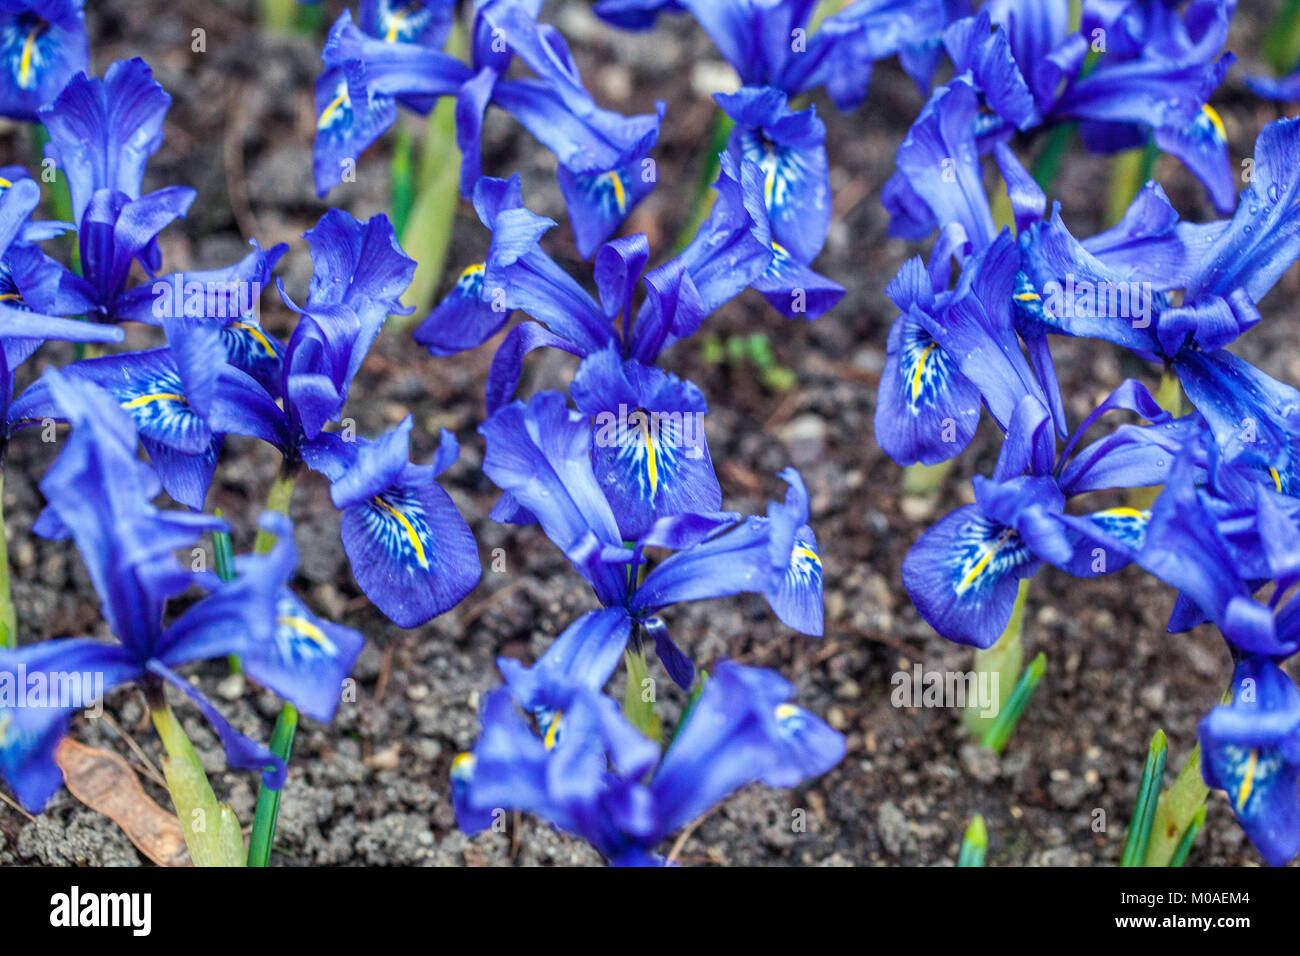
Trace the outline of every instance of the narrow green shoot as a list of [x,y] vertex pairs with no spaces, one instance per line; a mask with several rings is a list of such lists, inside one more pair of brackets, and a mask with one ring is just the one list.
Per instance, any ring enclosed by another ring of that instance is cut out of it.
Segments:
[[1157,730],[1151,742],[1145,763],[1134,812],[1125,843],[1120,864],[1123,868],[1147,865],[1149,848],[1156,816],[1160,790],[1168,752],[1167,738],[1163,730]]
[[986,827],[982,815],[975,814],[965,832],[957,864],[958,867],[984,867],[988,840]]
[[1185,863],[1192,847],[1204,824],[1208,807],[1203,804],[1193,817],[1192,821],[1168,866],[1180,869]]
[[981,741],[981,744],[999,754],[1002,753],[1014,732],[1031,696],[1045,674],[1046,666],[1046,655],[1040,652],[1021,675],[1005,706]]
[[624,716],[647,737],[657,742],[661,742],[662,732],[661,720],[655,709],[656,698],[654,681],[649,677],[644,645],[634,650],[630,646],[625,652],[626,679],[623,708]]

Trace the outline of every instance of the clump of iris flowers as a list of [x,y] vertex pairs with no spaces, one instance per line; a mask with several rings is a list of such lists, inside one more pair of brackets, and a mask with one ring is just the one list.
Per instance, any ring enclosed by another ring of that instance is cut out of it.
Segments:
[[[1085,579],[1135,564],[1177,589],[1171,634],[1211,621],[1222,633],[1235,670],[1226,698],[1200,724],[1198,749],[1162,806],[1172,838],[1154,835],[1144,862],[1166,865],[1211,788],[1224,790],[1242,827],[1268,863],[1283,864],[1300,853],[1295,717],[1300,693],[1279,665],[1295,652],[1292,594],[1297,577],[1299,394],[1227,349],[1261,320],[1260,304],[1300,255],[1295,219],[1300,123],[1272,122],[1259,134],[1247,187],[1236,197],[1222,125],[1207,102],[1232,59],[1220,53],[1235,3],[1083,5],[1083,20],[1070,25],[1065,3],[1029,4],[1006,0],[947,27],[943,42],[958,74],[933,94],[898,152],[896,175],[884,192],[897,236],[937,237],[928,263],[914,258],[888,289],[900,312],[891,331],[876,424],[881,446],[903,465],[938,465],[962,453],[986,408],[1004,436],[993,474],[973,479],[973,499],[921,535],[903,564],[903,583],[924,620],[949,639],[999,653],[1018,641],[1026,583],[1046,563]],[[1154,180],[1139,187],[1106,230],[1080,240],[1046,199],[1053,175],[1036,163],[1037,182],[1015,152],[1026,131],[1064,120],[1077,121],[1085,146],[1105,152],[1148,141],[1181,159],[1206,185],[1214,206],[1232,217],[1206,223],[1185,222]],[[1126,381],[1079,424],[1068,422],[1051,347],[1060,335],[1111,342],[1163,376],[1157,396],[1136,380]],[[991,202],[983,181],[983,157],[992,156],[1010,202]],[[1094,29],[1112,46],[1102,57],[1088,55]]]

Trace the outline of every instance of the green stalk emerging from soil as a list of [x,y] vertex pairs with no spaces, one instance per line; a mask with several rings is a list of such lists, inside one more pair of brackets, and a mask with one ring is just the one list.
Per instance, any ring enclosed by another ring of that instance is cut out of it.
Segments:
[[[254,822],[250,838],[247,865],[251,867],[264,867],[268,864],[278,818],[281,790],[270,790],[263,781],[259,786]],[[292,704],[285,703],[273,731],[270,748],[287,766],[298,721],[298,712]]]
[[991,716],[983,716],[981,712],[987,710],[991,701],[976,700],[968,702],[963,718],[966,729],[982,741],[993,728],[998,718],[1006,708],[1021,674],[1024,654],[1022,640],[1023,629],[1030,579],[1020,581],[1016,600],[1010,621],[999,640],[988,649],[976,650],[975,655],[976,686],[993,688],[996,679],[996,712]]
[[[272,511],[288,516],[290,512],[290,505],[296,481],[297,469],[284,464],[277,475],[268,494],[265,510]],[[260,527],[254,545],[254,554],[268,554],[276,543],[277,535]]]
[[1152,137],[1145,146],[1119,153],[1112,161],[1111,186],[1107,208],[1107,221],[1113,225],[1118,223],[1147,182],[1153,178],[1161,152]]
[[217,801],[194,747],[164,697],[162,686],[158,685],[150,694],[150,715],[166,751],[162,764],[163,772],[194,866],[240,867],[245,865],[243,837],[239,822],[230,806]]
[[[277,821],[281,791],[269,789],[263,781],[259,786],[254,825],[247,862],[249,866],[267,866]],[[285,702],[273,731],[271,750],[288,765],[294,736],[298,721],[298,712],[292,704]],[[288,515],[298,469],[285,462],[273,483],[267,499],[266,509]],[[258,554],[268,554],[276,543],[277,536],[263,528],[258,532],[253,551]]]
[[[461,154],[456,141],[455,98],[443,97],[431,111],[418,145],[408,126],[399,126],[391,167],[391,209],[394,226],[403,248],[417,263],[416,274],[402,300],[404,305],[415,310],[408,315],[391,317],[385,328],[404,333],[428,314],[445,272],[455,218],[460,199],[460,176]],[[447,54],[463,59],[466,48],[465,34],[458,25],[453,28],[445,47]]]

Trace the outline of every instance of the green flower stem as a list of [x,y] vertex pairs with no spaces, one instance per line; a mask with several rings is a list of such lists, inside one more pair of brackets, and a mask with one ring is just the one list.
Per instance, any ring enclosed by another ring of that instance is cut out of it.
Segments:
[[1184,866],[1191,849],[1204,824],[1208,807],[1203,803],[1193,816],[1192,821],[1168,866],[1178,868]]
[[982,739],[981,744],[999,754],[1004,750],[1018,724],[1034,691],[1045,673],[1046,667],[1046,655],[1040,652],[1021,674],[1008,700],[1006,705]]
[[[1182,417],[1184,410],[1184,396],[1180,380],[1171,366],[1166,366],[1155,397],[1158,405],[1175,417]],[[1140,510],[1149,510],[1163,489],[1163,485],[1131,489],[1127,495],[1127,503],[1130,507]]]
[[[263,781],[259,786],[254,822],[250,838],[247,865],[251,867],[264,867],[268,864],[278,818],[281,790],[270,790]],[[273,753],[288,763],[298,720],[298,712],[292,704],[285,703],[275,725],[270,746]]]
[[[1145,764],[1133,816],[1126,839],[1120,865],[1126,867],[1146,865],[1149,860],[1148,855],[1168,751],[1167,737],[1162,730],[1157,730],[1151,742]],[[1181,828],[1175,836],[1183,832]]]
[[[266,503],[265,510],[277,512],[288,516],[293,492],[296,480],[296,470],[282,466],[270,489]],[[276,535],[263,529],[259,528],[254,547],[254,554],[268,554],[274,546],[277,539]]]
[[1145,146],[1116,154],[1112,162],[1111,185],[1107,206],[1107,221],[1112,224],[1118,223],[1146,183],[1153,178],[1161,152],[1151,137]]
[[[70,223],[74,218],[70,190],[66,178],[60,169],[53,168],[54,179],[47,194],[50,199],[50,211],[53,219]],[[50,138],[47,130],[42,123],[34,124],[35,150],[33,169],[43,180],[45,171],[44,160],[44,149]],[[68,241],[71,270],[79,276],[82,272],[79,241],[76,233],[71,231],[68,235]],[[79,358],[85,343],[78,343]]]
[[[259,788],[253,832],[250,841],[248,866],[266,866],[278,817],[280,792],[266,787],[263,782]],[[294,734],[298,720],[297,710],[292,704],[284,703],[272,735],[271,750],[288,765]],[[296,478],[297,468],[282,466],[269,492],[266,509],[288,515]],[[256,554],[267,554],[273,548],[277,539],[275,535],[260,528],[253,548]]]
[[1046,142],[1032,164],[1031,175],[1043,190],[1050,195],[1053,186],[1059,174],[1062,160],[1073,142],[1077,126],[1072,123],[1064,123],[1055,127],[1048,133]]
[[393,154],[390,166],[391,193],[390,204],[391,218],[395,233],[400,236],[404,233],[410,215],[414,186],[414,138],[408,125],[399,121],[394,136]]
[[[392,206],[393,220],[403,248],[417,263],[416,275],[402,300],[404,305],[414,309],[408,316],[392,316],[386,327],[400,333],[408,331],[428,315],[444,276],[457,211],[460,201],[460,176],[461,154],[456,142],[455,98],[444,96],[430,113],[419,146],[418,158],[414,156],[415,144],[409,130],[399,127],[392,163]],[[466,50],[465,34],[457,23],[450,34],[445,49],[452,56],[464,58]]]
[[12,598],[7,538],[5,524],[3,500],[4,484],[4,473],[3,452],[0,452],[0,647],[12,649],[17,647],[17,628],[16,611]]
[[1300,61],[1300,0],[1286,0],[1263,42],[1262,52],[1277,75],[1285,75],[1295,70]]
[[982,716],[980,711],[987,710],[988,701],[969,701],[963,716],[963,722],[969,732],[981,739],[992,729],[998,717],[1005,712],[1023,665],[1023,651],[1022,636],[1030,579],[1023,579],[1020,584],[1010,621],[998,641],[988,649],[975,650],[975,669],[977,677],[977,687],[991,687],[993,678],[997,679],[997,710],[993,717]]
[[630,646],[625,652],[626,678],[623,711],[628,720],[644,734],[652,740],[660,742],[662,734],[661,720],[655,710],[655,696],[652,692],[647,700],[646,689],[654,686],[645,683],[649,678],[644,646],[640,645],[634,649]]
[[691,215],[675,241],[672,254],[677,255],[686,248],[695,237],[709,216],[716,198],[716,192],[713,188],[720,171],[719,154],[726,149],[727,143],[735,123],[725,112],[718,110],[707,151],[708,158],[697,185],[691,208]]
[[936,498],[943,489],[955,463],[955,458],[933,465],[927,465],[919,463],[906,466],[903,470],[902,487],[905,494],[929,498]]
[[[228,582],[234,579],[236,575],[232,544],[229,531],[213,531],[213,541],[215,569],[218,576],[223,582]],[[227,657],[230,674],[242,674],[242,663],[238,655],[232,654]],[[214,510],[214,516],[220,520],[223,516],[220,507]]]
[[184,833],[194,866],[238,867],[246,864],[241,826],[231,807],[217,801],[194,747],[162,695],[162,687],[157,687],[156,698],[150,700],[150,714],[166,752],[162,765],[165,780]]
[[1201,762],[1201,749],[1198,743],[1170,787],[1161,794],[1155,810],[1150,836],[1144,859],[1147,866],[1173,866],[1182,864],[1173,862],[1181,855],[1185,860],[1186,854],[1183,843],[1189,851],[1196,834],[1191,831],[1194,825],[1199,830],[1198,818],[1203,821],[1209,790],[1202,777]]
[[1159,405],[1175,417],[1181,417],[1184,411],[1184,397],[1180,379],[1172,366],[1166,366],[1161,379],[1156,396]]
[[808,34],[813,35],[820,26],[823,20],[839,12],[848,5],[849,0],[819,0],[809,21]]
[[959,867],[984,867],[987,848],[987,832],[983,816],[975,813],[965,833],[957,865]]
[[260,20],[263,27],[272,31],[285,32],[293,31],[298,24],[298,0],[259,0]]

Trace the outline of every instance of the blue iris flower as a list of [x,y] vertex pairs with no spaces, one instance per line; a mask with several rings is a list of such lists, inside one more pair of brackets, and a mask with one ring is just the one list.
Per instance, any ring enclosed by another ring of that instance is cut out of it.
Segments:
[[358,10],[358,21],[362,30],[371,36],[390,42],[415,43],[439,49],[446,43],[454,24],[456,0],[361,0]]
[[[377,18],[371,34],[356,25],[347,11],[336,21],[322,54],[326,67],[316,89],[318,125],[315,164],[316,189],[323,196],[355,162],[358,155],[395,121],[397,100],[426,113],[441,96],[456,96],[457,141],[462,153],[461,190],[469,198],[481,175],[481,132],[486,108],[494,104],[510,113],[559,159],[559,177],[580,251],[587,258],[617,229],[634,206],[652,190],[657,176],[649,152],[657,140],[664,104],[653,114],[628,117],[600,108],[585,88],[563,37],[551,26],[537,23],[541,0],[478,0],[475,12],[471,63],[467,64],[439,50],[424,39],[409,41],[391,27],[379,36]],[[516,56],[534,72],[534,78],[508,79],[504,76]]]
[[[1273,380],[1224,349],[1260,320],[1258,304],[1300,255],[1295,197],[1300,181],[1293,173],[1300,156],[1300,121],[1284,120],[1267,125],[1257,141],[1255,171],[1232,219],[1200,225],[1181,223],[1159,188],[1149,184],[1117,227],[1083,244],[1071,236],[1056,212],[1049,221],[1031,226],[1021,236],[1025,297],[1017,306],[1031,306],[1020,319],[1042,332],[1099,338],[1128,348],[1143,358],[1164,361],[1177,373],[1189,398],[1206,418],[1226,450],[1234,445],[1262,467],[1274,468],[1287,488],[1300,487],[1300,474],[1289,436],[1294,429],[1295,390]],[[1242,421],[1257,422],[1258,442],[1239,438]]]
[[86,315],[99,320],[114,321],[118,305],[134,259],[152,276],[162,265],[156,236],[164,227],[185,215],[196,194],[189,187],[168,187],[143,196],[141,190],[146,163],[163,141],[163,120],[172,101],[142,59],[113,62],[101,81],[79,73],[39,115],[51,135],[44,154],[67,176],[84,277],[68,273],[55,284],[60,315]]
[[[968,259],[954,289],[948,289],[947,263],[950,249],[942,244],[933,255],[929,272],[918,257],[908,262],[886,291],[901,312],[890,330],[875,419],[877,439],[891,458],[902,464],[935,464],[955,457],[970,444],[985,406],[1005,431],[1022,401],[1028,397],[1045,407],[1054,408],[1054,369],[1034,366],[1026,359],[1016,332],[1013,303],[1019,258],[1014,240],[1006,230],[987,251]],[[1052,376],[1053,386],[1044,388],[1044,375]]]
[[996,140],[986,149],[981,140],[979,95],[968,78],[961,77],[935,90],[897,151],[896,171],[882,189],[882,200],[891,215],[890,235],[919,241],[941,228],[957,223],[964,231],[962,238],[975,253],[987,248],[997,236],[992,210],[984,188],[981,157],[991,151],[1012,198],[1018,226],[1023,227],[1041,217],[1046,198],[1007,144]]
[[1199,724],[1204,779],[1210,787],[1225,791],[1233,812],[1249,838],[1270,865],[1283,865],[1300,853],[1300,802],[1297,798],[1297,785],[1300,780],[1300,690],[1285,672],[1268,658],[1248,657],[1238,663],[1233,676],[1232,702],[1214,708]]
[[312,253],[313,271],[305,303],[299,307],[284,291],[282,282],[277,280],[284,303],[300,317],[282,356],[280,394],[283,398],[286,424],[281,450],[292,463],[298,459],[302,445],[320,435],[326,424],[339,418],[355,375],[389,315],[410,313],[399,302],[413,278],[416,265],[401,249],[390,221],[382,213],[363,223],[339,209],[329,210],[314,228],[304,234]]
[[[265,783],[278,790],[285,777],[284,763],[266,748],[233,729],[210,702],[175,670],[189,662],[240,655],[248,674],[280,693],[317,719],[330,720],[362,640],[355,632],[316,620],[284,586],[298,561],[287,520],[273,524],[281,539],[273,554],[241,560],[235,580],[225,584],[208,573],[196,573],[177,562],[175,551],[194,547],[202,534],[226,527],[211,516],[157,510],[150,502],[160,487],[152,468],[136,459],[136,429],[114,398],[95,385],[65,377],[54,371],[47,374],[51,391],[74,430],[40,485],[48,503],[33,529],[44,537],[75,539],[116,640],[108,644],[88,638],[54,639],[0,654],[0,770],[25,807],[38,812],[63,781],[53,754],[75,711],[88,705],[92,697],[129,682],[139,682],[151,694],[160,694],[166,681],[192,700],[216,730],[232,767],[263,770]],[[197,583],[211,592],[165,627],[165,605]],[[81,677],[86,699],[68,701],[48,693],[37,698],[33,687],[56,688],[72,673]]]
[[[957,642],[988,648],[1001,636],[1010,619],[1020,580],[1033,576],[1045,561],[1082,578],[1109,574],[1138,559],[1146,543],[1151,512],[1127,507],[1109,508],[1083,515],[1068,514],[1065,507],[1072,498],[1091,492],[1159,485],[1168,480],[1183,448],[1198,439],[1206,426],[1197,414],[1173,420],[1138,382],[1131,380],[1120,387],[1087,418],[1058,456],[1050,414],[1037,398],[1027,394],[1015,410],[993,477],[974,480],[975,503],[957,509],[926,531],[909,552],[902,569],[904,585],[923,618],[942,635]],[[1120,410],[1135,412],[1153,424],[1145,426],[1127,425],[1081,449],[1080,439],[1103,415]]]
[[0,115],[29,122],[38,122],[40,109],[50,104],[74,75],[89,69],[89,50],[83,12],[84,0],[7,0],[0,8]]
[[[511,400],[518,383],[525,355],[539,347],[557,348],[582,358],[612,347],[625,357],[649,365],[672,343],[693,334],[706,316],[751,284],[788,314],[814,319],[838,302],[844,290],[774,247],[764,196],[764,173],[757,164],[723,152],[715,204],[706,223],[681,255],[646,273],[650,252],[644,234],[620,238],[601,246],[593,266],[599,302],[541,249],[540,240],[556,223],[523,208],[519,177],[504,181],[485,177],[475,190],[475,210],[494,236],[485,262],[467,267],[450,293],[417,330],[414,337],[436,355],[448,355],[476,346],[503,328],[517,309],[536,321],[520,323],[505,337],[493,361],[486,386],[489,413]],[[647,292],[638,307],[633,297],[639,279]]]
[[413,423],[409,415],[395,429],[373,441],[341,439],[337,433],[323,433],[318,440],[303,446],[307,464],[331,479],[331,500],[341,512],[341,538],[358,584],[380,610],[401,627],[416,627],[455,605],[478,584],[480,569],[474,537],[449,495],[435,479],[458,458],[459,448],[454,436],[445,429],[431,465],[417,465],[409,462],[409,438]]
[[165,274],[126,291],[114,303],[114,318],[126,321],[135,321],[174,330],[187,325],[210,326],[217,329],[227,363],[253,378],[275,397],[280,395],[284,344],[262,327],[260,319],[260,295],[271,283],[273,271],[289,247],[283,242],[265,250],[253,239],[252,250],[240,261],[228,267]]
[[969,5],[961,0],[857,0],[822,20],[818,29],[811,30],[816,0],[601,0],[594,11],[611,23],[631,30],[652,27],[659,12],[687,12],[693,15],[746,85],[775,87],[793,98],[824,86],[840,110],[855,110],[865,98],[875,62],[898,54],[904,68],[923,89],[928,88],[936,62],[937,39],[951,17],[964,13]]
[[[653,637],[660,659],[679,686],[690,687],[694,666],[675,646],[657,613],[673,604],[745,593],[763,594],[778,617],[791,628],[815,635],[823,633],[822,564],[808,519],[808,498],[801,479],[793,469],[781,474],[790,485],[785,503],[772,503],[767,516],[746,518],[718,511],[673,514],[658,519],[639,538],[627,539],[597,469],[622,456],[622,449],[593,457],[593,431],[586,414],[569,408],[562,394],[541,391],[526,404],[519,400],[499,410],[480,429],[487,442],[483,471],[506,493],[493,510],[494,519],[522,524],[537,523],[593,588],[603,608],[579,619],[559,639],[537,667],[561,667],[573,680],[598,690],[614,670],[635,627],[635,640]],[[675,552],[641,578],[647,548],[666,548]],[[633,466],[643,473],[654,463],[647,454]],[[627,500],[625,487],[614,500]]]
[[[283,300],[300,318],[279,360],[278,394],[283,408],[253,378],[232,367],[219,378],[244,395],[240,408],[214,404],[211,429],[258,438],[277,446],[284,458],[284,470],[292,475],[304,464],[331,479],[333,501],[343,514],[342,537],[357,581],[373,603],[401,627],[415,627],[453,606],[476,586],[481,568],[471,531],[435,478],[457,458],[454,440],[447,436],[433,466],[415,466],[408,461],[410,422],[372,443],[326,430],[328,423],[340,420],[353,380],[388,315],[404,312],[399,301],[414,276],[415,262],[403,253],[388,218],[379,214],[363,224],[341,210],[330,210],[305,236],[312,251],[313,273],[304,305],[298,306],[279,286]],[[181,317],[164,323],[171,339],[173,328],[180,339],[207,341],[208,354],[221,354],[225,329],[211,322],[192,323]]]
[[810,712],[789,702],[794,688],[774,672],[721,661],[668,748],[662,752],[622,717],[612,699],[557,678],[522,688],[516,679],[488,696],[482,711],[482,734],[473,751],[458,756],[452,766],[452,794],[459,826],[470,834],[487,828],[502,809],[517,809],[532,813],[563,831],[584,838],[613,865],[663,865],[655,851],[668,837],[744,786],[758,782],[774,788],[791,788],[834,767],[845,755],[845,739]]
[[1236,0],[1216,0],[1184,6],[1175,0],[1156,0],[1085,6],[1082,28],[1071,32],[1069,0],[990,0],[977,16],[953,22],[944,33],[943,42],[961,80],[979,92],[982,110],[972,121],[982,151],[1016,133],[1068,121],[1079,121],[1082,140],[1090,150],[1106,153],[1142,146],[1150,137],[1161,150],[1178,157],[1203,182],[1216,206],[1224,212],[1232,207],[1234,188],[1224,125],[1208,101],[1235,60],[1230,53],[1221,56]]
[[12,409],[16,370],[45,342],[50,339],[97,343],[121,342],[124,334],[120,328],[93,324],[44,313],[39,283],[31,283],[32,273],[23,264],[42,255],[32,242],[49,236],[48,224],[28,220],[40,200],[40,187],[21,170],[7,169],[0,188],[0,448],[20,424]]
[[736,158],[753,162],[764,172],[764,196],[774,244],[802,263],[810,263],[823,249],[832,214],[828,161],[825,148],[826,126],[817,118],[815,107],[796,113],[789,110],[786,95],[777,89],[747,87],[734,94],[719,94],[716,101],[736,124],[727,146]]

